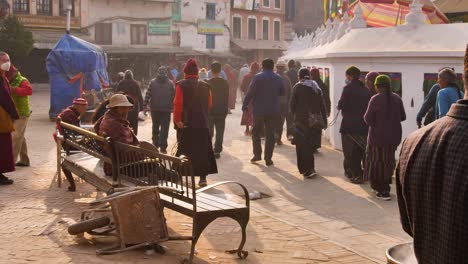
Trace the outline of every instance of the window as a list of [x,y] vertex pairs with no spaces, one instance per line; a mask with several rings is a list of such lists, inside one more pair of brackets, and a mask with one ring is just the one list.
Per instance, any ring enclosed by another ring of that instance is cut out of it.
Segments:
[[110,23],[99,23],[95,25],[95,41],[97,44],[110,45],[112,44],[112,24]]
[[270,0],[263,0],[263,7],[270,7]]
[[280,39],[281,29],[280,24],[281,26],[280,21],[274,21],[274,39],[275,41],[279,41]]
[[240,39],[241,37],[241,17],[233,17],[233,38]]
[[295,0],[286,0],[285,9],[285,20],[289,22],[290,21],[294,21],[295,13]]
[[52,15],[52,1],[50,0],[36,0],[36,4],[37,12],[38,15]]
[[274,5],[274,6],[276,9],[280,9],[281,7],[281,0],[275,0]]
[[211,3],[207,3],[206,14],[206,19],[211,20],[215,20],[216,18],[216,4]]
[[13,3],[13,13],[18,13],[29,14],[29,1],[27,0],[14,0]]
[[264,40],[268,40],[269,38],[269,20],[264,19],[262,22],[263,41]]
[[206,48],[209,49],[215,49],[215,35],[206,35]]
[[249,18],[248,21],[248,38],[252,40],[255,40],[256,38],[256,19],[254,18]]
[[[59,4],[59,8],[61,10],[59,11],[61,16],[65,16],[67,15],[66,10],[67,7],[65,5],[67,1],[65,0],[60,0]],[[75,15],[75,5],[74,1],[70,1],[72,6],[71,15],[73,18]]]
[[147,26],[145,25],[131,25],[131,44],[134,45],[146,45],[147,43]]

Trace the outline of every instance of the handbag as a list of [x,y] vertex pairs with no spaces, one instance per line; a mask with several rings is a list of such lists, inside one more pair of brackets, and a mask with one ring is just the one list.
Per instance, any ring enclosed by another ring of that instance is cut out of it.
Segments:
[[5,111],[3,107],[0,106],[0,133],[10,133],[14,131],[14,124],[12,119],[9,114]]

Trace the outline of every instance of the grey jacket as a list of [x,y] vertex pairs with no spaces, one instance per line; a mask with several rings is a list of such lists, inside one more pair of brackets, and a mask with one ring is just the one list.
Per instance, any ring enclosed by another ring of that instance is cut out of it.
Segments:
[[175,95],[175,90],[173,82],[167,78],[154,78],[151,82],[145,96],[144,106],[148,106],[149,101],[150,103],[150,107],[151,111],[172,112],[173,110],[173,102]]

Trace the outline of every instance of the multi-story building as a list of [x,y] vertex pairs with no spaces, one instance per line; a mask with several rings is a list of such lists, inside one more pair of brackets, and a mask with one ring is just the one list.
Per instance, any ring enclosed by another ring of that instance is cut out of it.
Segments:
[[323,1],[297,0],[285,0],[286,7],[285,14],[285,32],[286,40],[293,40],[293,33],[301,35],[308,33],[314,32],[317,28],[323,24],[324,16],[324,12]]
[[232,50],[235,54],[244,58],[246,62],[256,61],[260,61],[266,58],[271,58],[275,60],[282,56],[282,52],[288,47],[285,41],[284,31],[285,13],[285,0],[232,0],[231,15],[231,46]]

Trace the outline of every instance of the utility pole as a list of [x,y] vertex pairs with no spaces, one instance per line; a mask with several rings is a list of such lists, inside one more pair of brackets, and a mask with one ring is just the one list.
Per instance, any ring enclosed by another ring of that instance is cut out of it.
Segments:
[[74,0],[64,0],[64,8],[66,12],[67,16],[66,17],[66,33],[69,34],[70,34],[71,22],[72,3],[73,2],[70,2]]

